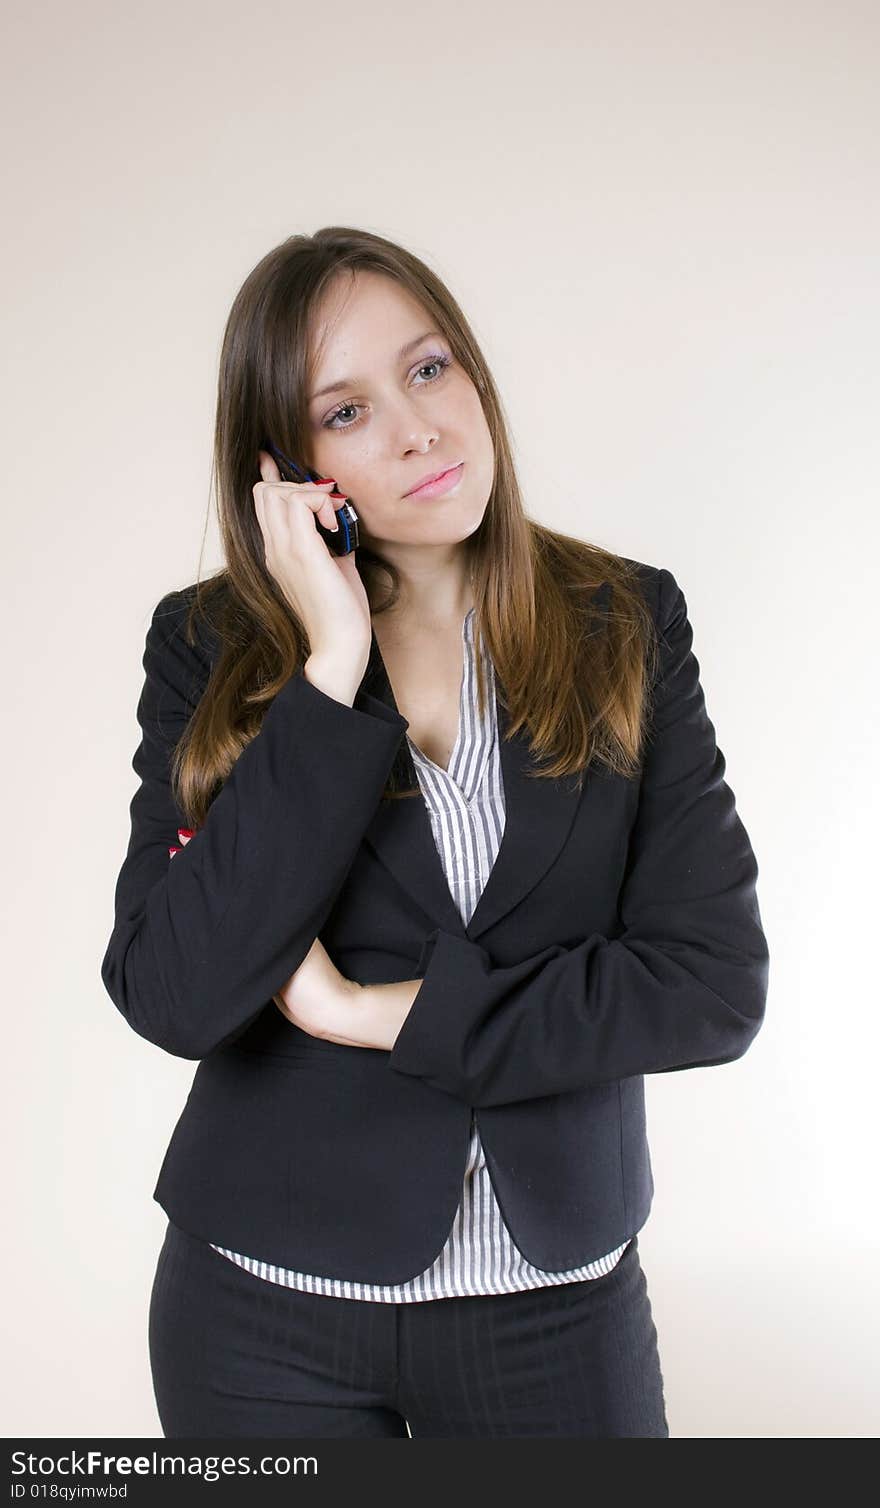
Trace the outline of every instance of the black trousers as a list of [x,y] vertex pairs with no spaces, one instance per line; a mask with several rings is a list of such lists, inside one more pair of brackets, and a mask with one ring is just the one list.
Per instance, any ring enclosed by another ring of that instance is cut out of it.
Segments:
[[149,1309],[149,1342],[154,1391],[165,1437],[495,1437],[562,1436],[587,1438],[668,1437],[656,1332],[635,1236],[614,1269],[600,1278],[511,1293],[396,1303],[339,1298],[291,1289],[257,1277],[169,1222],[158,1260]]

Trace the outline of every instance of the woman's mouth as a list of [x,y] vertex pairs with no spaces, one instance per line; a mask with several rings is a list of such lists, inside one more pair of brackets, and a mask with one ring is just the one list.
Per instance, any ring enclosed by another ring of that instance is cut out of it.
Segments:
[[454,488],[460,480],[463,472],[464,461],[446,471],[433,481],[428,483],[407,494],[411,499],[427,499],[445,494]]

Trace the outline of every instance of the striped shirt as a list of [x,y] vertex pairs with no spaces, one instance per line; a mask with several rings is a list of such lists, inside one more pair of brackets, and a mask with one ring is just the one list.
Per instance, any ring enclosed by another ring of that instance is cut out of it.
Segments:
[[[472,1109],[470,1141],[461,1199],[445,1246],[428,1269],[405,1282],[384,1285],[323,1277],[283,1268],[211,1243],[212,1248],[266,1281],[329,1296],[388,1302],[411,1302],[438,1298],[503,1293],[601,1277],[615,1266],[629,1242],[586,1265],[565,1271],[549,1272],[530,1265],[512,1241],[496,1199]],[[462,623],[463,655],[458,734],[447,772],[433,762],[406,735],[431,823],[435,843],[452,895],[467,926],[496,858],[504,828],[505,802],[499,751],[494,666],[481,642],[487,697],[484,717],[478,711],[473,607]]]

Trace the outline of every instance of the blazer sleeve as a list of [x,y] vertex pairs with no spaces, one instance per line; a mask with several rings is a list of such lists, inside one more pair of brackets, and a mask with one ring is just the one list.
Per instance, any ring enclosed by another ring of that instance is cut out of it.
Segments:
[[136,712],[142,736],[131,763],[140,783],[130,804],[130,840],[116,885],[114,925],[101,966],[102,979],[111,998],[135,1032],[175,1056],[197,1060],[238,1036],[249,1026],[304,959],[324,923],[380,799],[408,720],[366,692],[358,693],[359,708],[343,704],[316,687],[299,671],[284,684],[264,715],[260,730],[239,756],[198,832],[173,853],[186,819],[171,797],[170,758],[210,675],[210,658],[185,642],[183,593],[168,593],[154,611],[142,659],[146,677]]
[[706,710],[685,596],[671,572],[659,570],[660,667],[636,813],[619,900],[620,934],[610,939],[595,932],[573,948],[554,945],[511,966],[496,967],[482,945],[437,928],[427,937],[420,961],[422,984],[391,1052],[388,1065],[480,1108],[552,1095],[633,1076],[725,1063],[742,1056],[762,1025],[770,960],[756,894],[757,862],[725,777],[725,761]]

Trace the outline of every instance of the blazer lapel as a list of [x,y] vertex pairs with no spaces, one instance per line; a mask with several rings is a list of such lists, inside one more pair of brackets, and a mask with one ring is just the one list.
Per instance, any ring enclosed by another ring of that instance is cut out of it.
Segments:
[[[474,940],[486,932],[527,896],[555,860],[570,831],[582,795],[575,778],[538,778],[530,773],[540,767],[531,757],[526,733],[521,729],[510,739],[505,736],[510,722],[505,708],[496,693],[500,759],[505,795],[505,826],[496,859],[470,921],[466,928],[454,902],[435,844],[428,809],[420,792],[417,796],[381,801],[364,837],[375,854],[438,927],[449,933]],[[370,659],[354,703],[366,691],[399,712],[376,638],[373,632]],[[406,739],[402,737],[396,769],[405,783],[418,789],[418,778]]]

